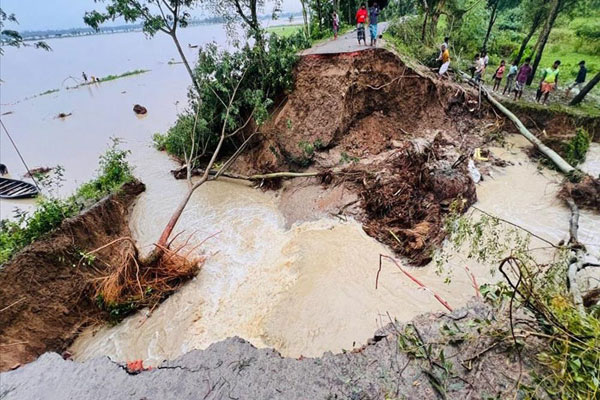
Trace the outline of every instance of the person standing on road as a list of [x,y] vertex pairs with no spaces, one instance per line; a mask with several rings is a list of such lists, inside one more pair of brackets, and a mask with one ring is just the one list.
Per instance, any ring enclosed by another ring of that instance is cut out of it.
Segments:
[[578,64],[580,68],[576,77],[575,82],[568,86],[566,93],[567,98],[570,94],[570,92],[573,88],[577,87],[580,91],[583,87],[583,85],[585,81],[587,73],[587,70],[585,66],[585,61],[581,60],[579,64]]
[[376,44],[378,29],[377,25],[378,23],[378,17],[380,10],[378,5],[375,1],[369,10],[369,28],[371,41],[370,46],[376,46]]
[[516,60],[514,60],[509,70],[509,72],[507,76],[506,85],[504,89],[503,94],[504,96],[508,91],[509,95],[511,92],[513,87],[513,83],[518,71],[518,64]]
[[337,12],[334,11],[332,16],[333,30],[334,35],[334,39],[337,39],[338,35],[339,27],[339,17],[337,13]]
[[538,93],[538,96],[536,96],[536,101],[539,103],[543,96],[543,104],[546,104],[547,100],[549,96],[550,92],[554,91],[558,86],[559,67],[561,63],[560,60],[556,60],[550,69],[548,68],[544,70]]
[[365,27],[366,22],[368,14],[365,3],[362,3],[360,8],[357,12],[356,16],[357,26],[357,34],[359,46],[362,40],[366,46]]
[[439,70],[439,76],[442,77],[446,76],[449,67],[450,61],[449,49],[446,43],[445,43],[441,45],[441,52],[440,59],[442,63],[442,64]]
[[530,65],[531,57],[527,57],[524,64],[520,68],[517,74],[515,88],[514,90],[515,94],[514,99],[515,101],[521,98],[526,82],[532,71],[532,69]]
[[504,74],[505,70],[505,60],[501,60],[500,66],[497,69],[494,74],[494,83],[492,91],[496,91],[500,88],[500,84]]

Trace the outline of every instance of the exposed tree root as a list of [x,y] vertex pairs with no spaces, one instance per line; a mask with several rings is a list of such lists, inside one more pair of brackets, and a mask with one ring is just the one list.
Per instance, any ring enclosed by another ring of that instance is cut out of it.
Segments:
[[127,237],[122,237],[89,253],[84,257],[90,257],[99,250],[114,247],[113,258],[119,261],[110,263],[107,273],[102,277],[93,279],[91,283],[94,289],[94,295],[101,305],[109,309],[125,305],[131,305],[131,309],[154,305],[179,288],[185,282],[195,276],[198,270],[205,263],[205,257],[191,255],[195,248],[188,249],[187,242],[173,250],[165,247],[161,247],[160,257],[149,261],[141,259],[132,239]]

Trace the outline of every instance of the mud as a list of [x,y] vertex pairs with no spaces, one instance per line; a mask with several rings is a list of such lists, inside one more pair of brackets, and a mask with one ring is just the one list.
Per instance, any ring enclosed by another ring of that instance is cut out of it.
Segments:
[[[65,361],[55,354],[46,354],[35,362],[17,370],[1,374],[2,396],[5,400],[48,399],[199,399],[382,399],[393,398],[434,399],[444,392],[443,397],[448,399],[483,398],[512,398],[518,378],[524,384],[528,383],[529,361],[535,355],[524,352],[521,379],[518,357],[507,357],[507,348],[501,345],[490,347],[490,339],[471,340],[492,316],[489,308],[477,302],[448,315],[434,314],[424,315],[411,322],[410,326],[391,323],[377,332],[368,344],[351,352],[336,354],[327,353],[321,358],[282,358],[276,351],[269,349],[258,349],[242,339],[235,337],[214,344],[204,351],[195,350],[175,360],[166,362],[154,369],[134,374],[128,373],[124,365],[115,363],[106,358],[99,358],[83,363]],[[446,374],[434,363],[447,366],[452,373]],[[439,362],[439,354],[445,353],[445,361]],[[423,354],[423,348],[427,348],[429,361]]]
[[[237,169],[266,171],[303,169],[311,164],[319,170],[337,169],[322,180],[325,189],[311,191],[306,182],[288,185],[288,192],[305,192],[309,200],[300,208],[308,211],[291,214],[292,221],[310,217],[311,203],[316,216],[332,210],[322,203],[333,203],[323,198],[322,191],[351,192],[345,196],[338,196],[334,205],[360,220],[368,234],[391,247],[398,254],[406,256],[418,266],[430,262],[432,249],[443,240],[442,221],[450,203],[457,199],[464,200],[464,209],[476,200],[475,188],[464,163],[454,163],[463,155],[469,155],[486,140],[486,131],[479,127],[492,124],[496,117],[484,106],[478,107],[475,97],[452,83],[437,81],[407,66],[392,52],[380,48],[356,53],[304,56],[297,67],[295,90],[266,126],[260,144],[238,162]],[[283,209],[295,209],[297,201],[291,196],[283,197]],[[344,190],[334,189],[344,183]]]
[[[586,129],[594,142],[600,142],[600,116],[595,116],[581,115],[575,111],[569,111],[568,109],[560,110],[534,104],[532,105],[521,102],[516,103],[507,100],[502,103],[516,115],[531,132],[537,135],[541,138],[548,136],[562,140],[567,140],[571,138],[575,135],[576,128],[582,127]],[[516,132],[516,130],[508,120],[505,125],[506,129],[512,132]]]
[[[2,353],[0,360],[0,370],[5,370],[32,361],[46,351],[61,351],[67,348],[82,328],[96,321],[104,321],[109,317],[94,303],[90,280],[102,276],[106,268],[102,263],[81,263],[81,253],[95,249],[117,238],[130,235],[128,224],[129,209],[139,193],[144,190],[144,185],[138,182],[125,185],[119,193],[105,198],[78,216],[64,221],[59,228],[22,250],[0,270],[0,346]],[[108,262],[119,253],[118,247],[98,253]]]

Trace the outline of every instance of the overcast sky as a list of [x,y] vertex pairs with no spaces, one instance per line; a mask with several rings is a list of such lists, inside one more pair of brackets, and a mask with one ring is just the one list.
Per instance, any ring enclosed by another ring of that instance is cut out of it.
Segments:
[[[85,26],[82,19],[85,12],[97,8],[101,7],[92,0],[0,0],[1,6],[4,11],[9,14],[14,13],[19,21],[19,25],[11,25],[6,28],[23,31],[24,30],[34,30],[57,29],[79,27]],[[283,0],[283,11],[290,11],[295,12],[301,10],[300,0]],[[192,15],[197,16],[203,16],[202,10],[198,10]],[[272,9],[267,6],[264,12],[269,13]]]

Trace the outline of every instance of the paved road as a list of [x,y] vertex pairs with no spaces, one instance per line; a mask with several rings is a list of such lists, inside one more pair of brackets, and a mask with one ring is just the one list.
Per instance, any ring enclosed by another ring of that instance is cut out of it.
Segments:
[[[364,44],[358,45],[356,29],[343,35],[339,36],[337,40],[332,39],[326,42],[316,45],[311,48],[306,50],[302,53],[303,55],[314,54],[333,54],[360,51],[372,48],[373,47]],[[378,35],[380,35],[387,29],[388,23],[386,22],[382,22],[378,24]],[[370,40],[368,27],[366,27],[367,44]]]

